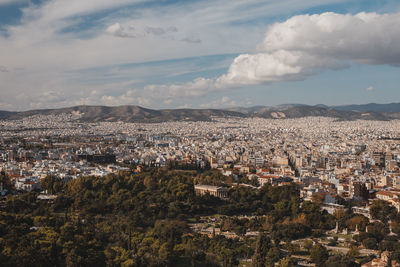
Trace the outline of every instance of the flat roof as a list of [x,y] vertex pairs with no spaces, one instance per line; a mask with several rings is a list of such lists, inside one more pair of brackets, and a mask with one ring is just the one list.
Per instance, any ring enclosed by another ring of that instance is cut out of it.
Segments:
[[226,188],[224,187],[219,186],[205,185],[194,185],[195,190],[196,189],[200,189],[213,191],[220,190],[226,190]]

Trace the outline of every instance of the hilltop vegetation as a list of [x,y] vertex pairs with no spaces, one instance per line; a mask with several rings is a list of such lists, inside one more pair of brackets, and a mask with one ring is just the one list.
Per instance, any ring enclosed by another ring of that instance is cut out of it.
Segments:
[[[292,240],[321,235],[324,231],[334,228],[336,217],[320,211],[319,205],[304,201],[300,206],[299,192],[294,185],[275,187],[267,185],[258,190],[234,185],[227,190],[229,198],[224,200],[207,195],[203,196],[196,196],[193,187],[194,182],[207,182],[211,184],[232,184],[231,179],[213,171],[165,170],[151,168],[139,174],[131,175],[109,175],[105,177],[82,177],[64,184],[55,177],[47,177],[41,186],[57,195],[56,201],[52,202],[37,200],[38,192],[22,193],[16,196],[8,195],[3,202],[0,217],[0,259],[3,266],[237,266],[240,259],[252,259],[253,266],[270,266],[279,261],[287,267],[294,263],[282,253],[286,251],[296,251],[296,246],[289,244]],[[231,231],[237,235],[233,239],[217,234],[209,236],[196,233],[189,225],[215,213],[222,218],[219,226],[222,231]],[[395,244],[386,238],[385,226],[375,224],[368,234],[360,234],[359,241],[368,246],[375,240],[379,241],[382,249],[396,250]],[[354,227],[362,218],[347,213],[337,215],[342,226]],[[314,261],[333,262],[344,259],[328,257],[324,249],[315,248],[311,255]],[[388,210],[395,221],[398,214],[379,203],[380,207],[374,208],[374,216],[385,216],[380,210]],[[246,236],[247,231],[259,231],[258,238]],[[1,179],[6,181],[6,176],[2,175]]]
[[[201,216],[217,214],[227,215],[223,228],[231,230],[242,228],[242,232],[237,231],[242,235],[249,229],[274,233],[271,237],[275,240],[297,238],[311,234],[310,222],[315,223],[324,228],[330,228],[333,224],[332,218],[326,214],[322,214],[310,204],[303,210],[299,208],[298,192],[294,186],[275,187],[267,186],[258,191],[247,188],[237,187],[229,189],[229,200],[222,200],[207,195],[202,197],[194,195],[193,181],[218,180],[219,174],[209,171],[200,174],[195,171],[165,171],[157,169],[152,169],[137,175],[110,175],[104,178],[94,177],[84,177],[64,184],[55,177],[46,178],[45,187],[58,195],[53,204],[46,201],[37,201],[37,193],[26,193],[15,196],[8,196],[3,205],[3,211],[0,215],[0,255],[3,266],[144,266],[235,266],[240,258],[250,258],[254,253],[254,243],[246,238],[229,239],[222,236],[209,237],[194,233],[188,225],[189,220]],[[233,219],[229,220],[230,216],[247,214],[256,216],[240,221]],[[300,216],[305,219],[302,223],[293,221]],[[268,215],[267,221],[263,216]]]

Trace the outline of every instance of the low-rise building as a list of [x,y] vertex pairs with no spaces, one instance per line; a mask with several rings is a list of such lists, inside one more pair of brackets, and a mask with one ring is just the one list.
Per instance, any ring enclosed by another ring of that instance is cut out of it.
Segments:
[[216,197],[222,198],[226,198],[227,196],[227,190],[225,187],[206,185],[195,185],[194,187],[196,195],[202,195],[209,194]]

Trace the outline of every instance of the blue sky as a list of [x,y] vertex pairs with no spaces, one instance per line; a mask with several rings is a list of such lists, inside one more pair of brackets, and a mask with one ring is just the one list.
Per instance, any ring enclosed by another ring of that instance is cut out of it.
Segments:
[[375,102],[379,103],[400,102],[399,78],[400,54],[400,2],[392,0],[363,0],[357,1],[335,0],[245,0],[152,1],[142,0],[0,0],[0,85],[1,91],[0,110],[24,110],[36,108],[51,108],[78,105],[139,105],[152,108],[172,108],[187,107],[196,108],[271,105],[290,103],[338,105],[342,104]]

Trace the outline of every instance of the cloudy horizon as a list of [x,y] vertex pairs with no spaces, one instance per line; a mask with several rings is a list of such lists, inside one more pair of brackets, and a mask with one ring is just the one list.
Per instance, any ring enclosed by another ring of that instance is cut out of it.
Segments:
[[21,110],[64,107],[78,105],[138,105],[150,108],[205,108],[264,105],[275,105],[287,103],[318,104],[329,105],[400,102],[400,91],[397,87],[400,61],[400,4],[395,1],[360,1],[356,2],[343,0],[303,1],[298,0],[272,1],[249,0],[245,1],[210,0],[194,1],[103,0],[66,1],[58,0],[0,0],[0,77],[1,89],[0,110]]

